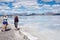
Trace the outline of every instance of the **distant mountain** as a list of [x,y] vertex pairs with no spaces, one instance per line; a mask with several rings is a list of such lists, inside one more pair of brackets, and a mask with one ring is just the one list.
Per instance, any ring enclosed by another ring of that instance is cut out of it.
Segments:
[[60,15],[60,13],[55,13],[51,12],[47,12],[43,14],[48,15]]
[[[6,13],[6,15],[10,16],[15,15],[24,16],[28,16],[39,15],[60,15],[60,13],[55,13],[51,12],[48,12],[44,13]],[[0,15],[5,15],[2,13],[0,13]]]

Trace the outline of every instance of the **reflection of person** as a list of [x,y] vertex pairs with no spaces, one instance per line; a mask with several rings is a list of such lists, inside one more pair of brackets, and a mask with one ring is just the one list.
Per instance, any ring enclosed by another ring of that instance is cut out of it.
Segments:
[[18,29],[18,23],[19,21],[18,16],[15,16],[14,21],[15,28]]
[[3,18],[3,22],[2,31],[5,31],[7,27],[8,24],[6,15],[4,15]]

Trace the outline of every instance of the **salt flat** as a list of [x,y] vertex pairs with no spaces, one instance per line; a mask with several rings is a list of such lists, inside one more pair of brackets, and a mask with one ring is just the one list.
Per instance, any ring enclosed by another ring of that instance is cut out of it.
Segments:
[[[20,25],[18,26],[21,26],[22,30],[29,33],[34,36],[38,38],[38,40],[60,40],[60,23],[59,19],[60,21],[60,16],[31,16],[27,17],[24,17],[27,19],[22,18],[24,19],[20,19],[20,24],[24,23],[23,24],[22,26]],[[21,21],[22,21],[22,22],[21,23]]]
[[[27,32],[33,36],[37,37],[38,39],[39,40],[60,40],[60,23],[59,19],[60,21],[60,16],[19,16],[19,20],[20,20],[18,25],[20,25],[17,27],[21,28],[22,31]],[[13,19],[15,18],[10,18],[8,20],[10,24],[11,22],[12,26],[14,22]],[[14,30],[13,35],[15,33],[15,35],[16,35],[15,31]],[[10,28],[15,29],[13,27]]]

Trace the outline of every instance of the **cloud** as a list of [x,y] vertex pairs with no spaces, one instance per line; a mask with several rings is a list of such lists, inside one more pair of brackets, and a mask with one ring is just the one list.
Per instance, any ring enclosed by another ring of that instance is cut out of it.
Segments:
[[54,10],[55,9],[60,9],[60,5],[58,4],[52,6]]
[[15,0],[18,1],[38,1],[36,0]]
[[40,7],[40,11],[43,12],[51,12],[56,13],[60,13],[60,5],[58,4],[53,5],[53,6],[45,4],[44,5]]
[[37,4],[36,0],[20,0],[20,2],[17,2],[13,3],[14,8],[16,8],[16,9],[22,6],[23,6],[29,9],[34,8],[38,8],[38,4]]
[[60,0],[55,0],[56,3],[60,3]]
[[41,7],[47,9],[51,9],[53,8],[49,5],[45,4]]
[[32,9],[39,8],[39,7],[37,3],[32,1],[33,2],[24,2],[21,4],[29,9]]
[[[60,5],[58,4],[53,5],[53,6],[45,4],[41,6],[40,7],[37,3],[33,2],[27,2],[25,3],[24,1],[22,2],[19,4],[19,3],[17,4],[21,5],[16,8],[14,8],[13,12],[12,10],[13,14],[15,11],[16,13],[23,12],[22,10],[18,9],[22,4],[25,8],[26,6],[26,10],[23,11],[29,13],[34,13],[32,12],[37,13],[42,13],[49,12],[60,13],[59,9],[60,11]],[[31,3],[31,4],[30,5],[30,3]],[[18,11],[19,10],[21,11]]]
[[55,1],[56,3],[60,3],[60,0],[43,0],[41,1],[48,2]]
[[0,0],[0,2],[13,2],[15,0]]
[[[36,13],[40,13],[51,12],[55,12],[55,13],[59,12],[60,13],[59,9],[60,11],[60,5],[59,4],[51,5],[53,6],[45,4],[40,4],[42,5],[37,4],[37,1],[36,3],[37,0],[16,0],[15,4],[14,2],[13,5],[15,7],[11,10],[7,10],[5,9],[10,9],[7,5],[3,4],[5,6],[0,6],[1,11],[0,9],[0,11],[3,12],[3,11],[7,13],[9,12],[10,13],[24,13],[22,12],[26,13],[24,12],[30,13],[34,13],[32,12]],[[19,8],[22,6],[25,8],[27,9],[23,9],[23,10]],[[53,0],[42,0],[48,2]]]
[[[29,10],[29,12],[35,12],[33,11],[38,12],[38,11],[43,12],[50,12],[48,11],[53,12],[55,11],[53,10],[57,11],[55,10],[59,11],[58,8],[59,10],[60,6],[55,4],[55,5],[52,6],[50,5],[45,4],[41,6],[41,4],[39,7],[39,3],[38,5],[36,1],[38,0],[18,0],[21,1],[13,4],[15,7],[17,9],[22,6],[23,6],[27,9],[25,10]],[[52,0],[43,0],[41,1],[47,2],[54,1]]]
[[54,12],[56,13],[60,13],[60,5],[58,4],[52,6]]
[[0,10],[3,9],[10,9],[10,7],[6,6],[0,6]]
[[47,2],[54,1],[52,0],[43,0],[41,1]]

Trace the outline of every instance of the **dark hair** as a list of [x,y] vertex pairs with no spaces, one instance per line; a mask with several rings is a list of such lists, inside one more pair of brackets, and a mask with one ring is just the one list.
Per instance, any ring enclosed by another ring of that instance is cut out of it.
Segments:
[[14,21],[14,22],[18,22],[19,20],[18,21],[18,16],[15,16]]

